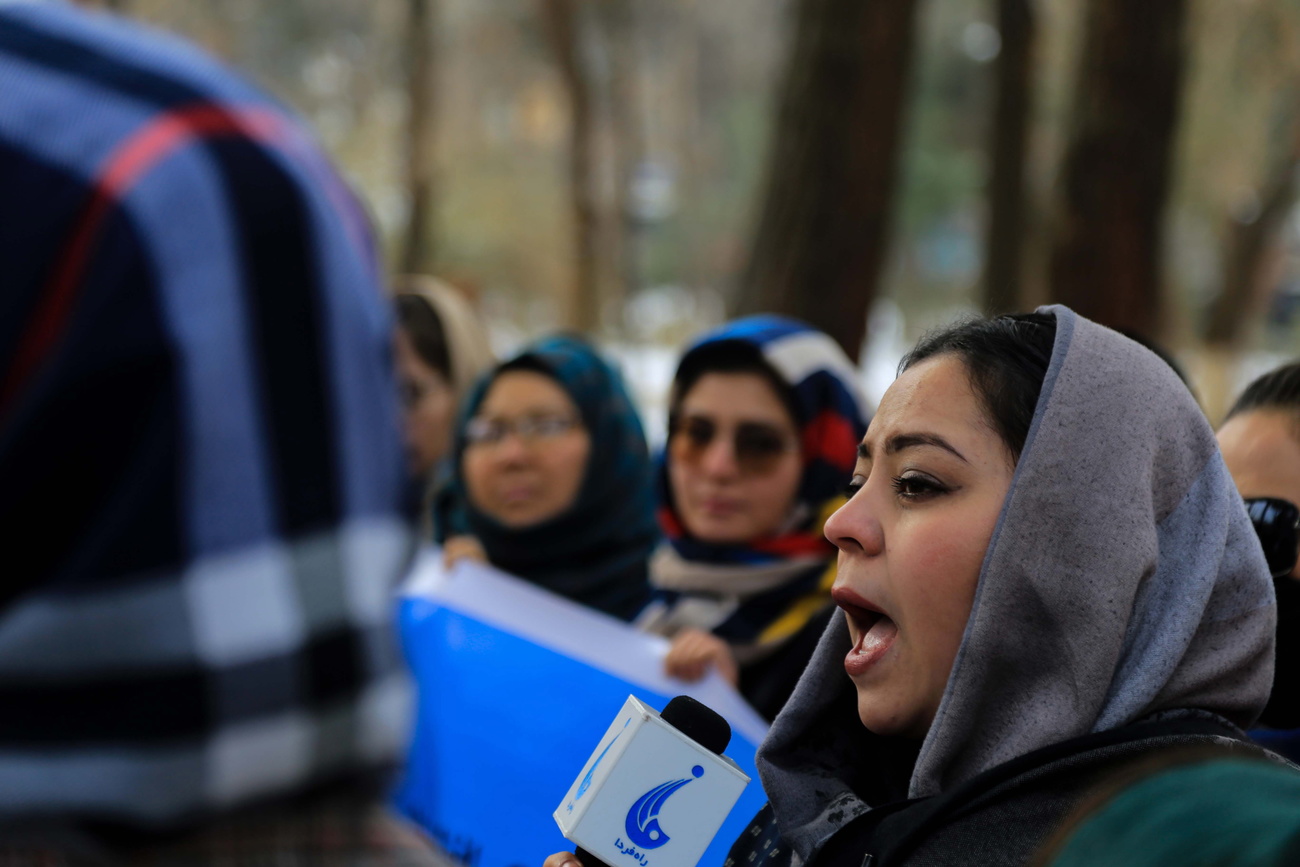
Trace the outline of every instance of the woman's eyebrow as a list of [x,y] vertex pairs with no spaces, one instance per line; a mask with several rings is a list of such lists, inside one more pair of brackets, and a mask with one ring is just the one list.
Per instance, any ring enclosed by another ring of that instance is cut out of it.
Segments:
[[[886,454],[893,454],[906,449],[926,446],[940,448],[950,453],[965,463],[970,463],[960,452],[943,438],[937,434],[923,433],[906,433],[893,436],[886,441],[885,450]],[[859,459],[870,461],[872,458],[870,445],[863,441],[857,448],[857,454]]]

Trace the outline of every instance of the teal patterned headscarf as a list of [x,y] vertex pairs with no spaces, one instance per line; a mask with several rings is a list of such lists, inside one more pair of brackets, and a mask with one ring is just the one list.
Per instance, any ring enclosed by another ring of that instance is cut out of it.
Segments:
[[[584,341],[564,334],[539,340],[489,372],[466,396],[453,447],[453,472],[436,505],[436,537],[439,542],[459,533],[471,534],[483,544],[491,564],[554,592],[624,620],[631,620],[649,599],[646,563],[659,537],[654,516],[653,471],[644,431],[619,373]],[[552,377],[576,404],[591,441],[591,452],[577,499],[566,512],[529,528],[508,528],[474,507],[467,495],[460,467],[466,444],[465,425],[476,414],[496,376],[509,369],[537,370]]]

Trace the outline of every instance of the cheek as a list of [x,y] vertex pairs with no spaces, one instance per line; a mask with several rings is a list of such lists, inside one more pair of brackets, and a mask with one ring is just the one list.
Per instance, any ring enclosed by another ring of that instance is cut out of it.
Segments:
[[693,491],[699,478],[692,469],[677,462],[670,462],[668,469],[668,486],[673,505],[683,527],[688,534],[704,539],[709,537],[709,521],[701,512],[693,496]]
[[557,488],[570,496],[580,487],[583,482],[590,454],[590,438],[584,434],[581,438],[574,437],[573,442],[557,443],[558,448],[552,453],[549,463],[553,480]]
[[437,402],[428,416],[427,425],[431,436],[437,439],[440,446],[445,449],[450,441],[455,418],[455,404],[451,396],[446,396]]
[[676,506],[681,508],[685,506],[684,495],[688,490],[692,479],[691,472],[678,461],[670,461],[668,468],[669,487]]
[[444,393],[431,400],[427,401],[427,407],[424,415],[427,423],[431,426],[439,429],[449,426],[452,420],[453,401],[449,394]]
[[936,648],[942,648],[944,653],[958,645],[969,616],[990,533],[982,527],[973,527],[968,523],[956,533],[953,526],[962,527],[960,523],[945,520],[941,526],[921,525],[910,528],[909,548],[912,552],[907,573],[907,594],[914,623],[930,635]]
[[770,513],[777,515],[778,523],[784,520],[794,507],[802,477],[802,463],[797,456],[789,455],[774,472],[758,481],[754,496],[755,503]]
[[467,452],[461,460],[461,469],[469,499],[476,504],[482,504],[491,476],[491,464],[479,457],[473,452]]
[[939,657],[946,661],[945,672],[949,668],[960,643],[970,616],[978,574],[978,564],[970,570],[960,570],[962,564],[955,564],[959,567],[945,580],[936,582],[934,588],[937,592],[930,598],[928,607],[931,613],[930,625],[934,632],[934,646]]
[[414,432],[422,436],[428,436],[429,432],[435,428],[434,424],[436,420],[433,413],[428,406],[421,406],[408,412],[406,419],[408,427]]

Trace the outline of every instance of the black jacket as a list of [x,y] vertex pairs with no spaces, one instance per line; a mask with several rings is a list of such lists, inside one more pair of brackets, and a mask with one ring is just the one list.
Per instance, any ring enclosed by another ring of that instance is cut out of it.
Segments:
[[[939,867],[977,865],[984,867],[1024,865],[1102,779],[1123,767],[1163,750],[1209,746],[1228,747],[1258,754],[1266,752],[1246,740],[1242,732],[1211,714],[1165,714],[1158,720],[1085,736],[1040,749],[991,769],[939,795],[886,803],[852,820],[826,842],[807,867]],[[793,864],[791,849],[782,841],[769,804],[760,811],[733,846],[723,867],[786,867]]]

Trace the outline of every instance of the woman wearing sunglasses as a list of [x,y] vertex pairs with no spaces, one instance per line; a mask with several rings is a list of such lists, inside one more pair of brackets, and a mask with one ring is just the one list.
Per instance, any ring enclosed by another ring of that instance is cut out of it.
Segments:
[[437,503],[439,538],[450,561],[462,556],[480,556],[499,568],[573,600],[630,621],[648,601],[647,562],[658,536],[654,520],[652,470],[642,427],[618,373],[588,345],[576,337],[560,336],[540,340],[489,372],[468,395],[453,447],[454,474]]
[[670,397],[670,431],[660,476],[659,522],[666,539],[651,560],[650,576],[657,596],[637,623],[673,640],[665,665],[670,675],[693,681],[713,667],[732,682],[760,713],[774,718],[795,684],[833,607],[828,593],[834,578],[834,550],[821,531],[826,518],[840,502],[855,443],[865,428],[865,412],[852,365],[831,338],[800,322],[766,315],[735,321],[701,337],[681,358]]
[[[1292,363],[1271,371],[1252,382],[1233,405],[1217,436],[1228,467],[1246,504],[1272,572],[1278,605],[1277,647],[1274,688],[1259,723],[1271,729],[1300,729],[1300,568],[1297,564],[1297,526],[1300,516],[1300,408],[1300,363]],[[1271,745],[1300,757],[1300,737],[1293,737],[1289,745],[1269,739]]]
[[[1056,305],[1026,316],[978,320],[926,337],[904,360],[857,450],[847,501],[826,523],[826,535],[840,550],[833,596],[842,612],[831,620],[802,678],[758,751],[757,764],[769,801],[732,847],[728,863],[750,867],[869,867],[1024,864],[1108,771],[1169,748],[1219,745],[1261,755],[1242,732],[1263,710],[1271,681],[1275,608],[1267,567],[1205,417],[1165,362],[1129,339]],[[574,856],[557,853],[545,867],[561,867]]]

